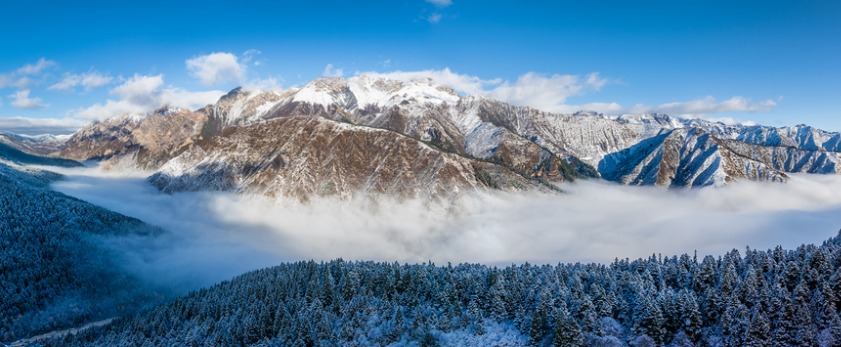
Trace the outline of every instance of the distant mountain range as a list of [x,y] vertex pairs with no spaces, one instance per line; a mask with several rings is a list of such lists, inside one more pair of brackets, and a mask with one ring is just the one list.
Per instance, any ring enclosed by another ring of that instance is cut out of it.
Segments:
[[[758,125],[730,125],[698,119],[683,119],[660,114],[609,116],[593,113],[555,114],[476,96],[461,96],[452,89],[427,79],[404,82],[362,75],[347,79],[322,77],[299,88],[270,92],[234,89],[216,103],[197,110],[163,108],[146,115],[123,115],[86,126],[61,144],[53,141],[53,156],[76,160],[101,160],[108,166],[155,170],[149,180],[163,191],[223,190],[292,197],[305,200],[313,196],[349,197],[362,192],[377,192],[408,198],[446,198],[476,189],[556,190],[552,183],[598,177],[624,184],[675,187],[717,186],[740,180],[786,182],[789,173],[838,174],[841,135],[802,125],[778,128]],[[32,151],[35,146],[18,141],[18,149]]]
[[[49,184],[61,176],[29,165],[80,166],[82,161],[97,160],[107,168],[148,170],[150,182],[164,192],[219,190],[297,199],[331,196],[346,199],[372,193],[407,199],[448,200],[476,190],[557,191],[556,182],[598,178],[629,185],[652,185],[677,188],[719,186],[742,180],[787,182],[789,173],[838,174],[841,135],[802,125],[778,128],[756,125],[734,125],[655,114],[609,116],[593,113],[555,114],[474,96],[463,96],[430,80],[398,81],[361,76],[318,79],[298,89],[273,92],[234,90],[215,103],[194,111],[165,107],[145,115],[123,115],[88,125],[68,138],[48,136],[29,137],[0,133],[0,317],[0,341],[17,341],[12,345],[83,346],[140,345],[467,345],[573,345],[618,346],[768,345],[772,343],[835,346],[841,341],[839,310],[841,236],[793,250],[733,251],[717,259],[685,255],[596,264],[546,266],[516,265],[501,269],[475,265],[443,266],[334,261],[329,263],[302,262],[256,271],[158,306],[170,293],[146,284],[123,264],[120,249],[110,246],[115,239],[154,242],[168,231],[51,190]],[[67,334],[64,329],[85,323],[106,326]]]

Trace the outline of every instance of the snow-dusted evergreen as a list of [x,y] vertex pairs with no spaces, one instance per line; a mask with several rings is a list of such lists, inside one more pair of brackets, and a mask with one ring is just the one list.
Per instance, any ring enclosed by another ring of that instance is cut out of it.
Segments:
[[302,87],[272,92],[235,89],[214,104],[195,111],[165,107],[145,115],[124,115],[86,126],[67,140],[0,136],[0,340],[7,341],[120,314],[115,323],[46,342],[55,346],[447,346],[841,346],[841,235],[820,246],[803,246],[795,250],[733,251],[719,258],[683,255],[599,264],[519,265],[500,268],[468,264],[443,266],[334,261],[326,263],[298,262],[252,272],[135,315],[134,310],[159,299],[118,268],[100,240],[117,235],[154,234],[158,229],[48,190],[47,182],[57,176],[43,171],[21,169],[18,164],[80,165],[73,161],[32,155],[53,148],[51,155],[78,160],[98,159],[106,165],[157,170],[149,180],[162,191],[225,190],[307,199],[313,195],[349,199],[358,193],[380,193],[399,198],[450,199],[463,192],[487,189],[558,189],[551,182],[598,177],[625,184],[694,187],[722,185],[737,180],[785,182],[791,172],[839,174],[841,135],[801,125],[781,128],[727,124],[655,114],[608,116],[594,113],[556,114],[475,96],[465,96],[427,79],[398,81],[369,76],[318,79]]
[[0,162],[16,164],[43,165],[69,167],[77,167],[82,166],[82,164],[73,160],[57,158],[45,157],[31,154],[23,151],[11,145],[0,142]]
[[0,341],[8,342],[51,330],[69,327],[88,321],[127,314],[140,307],[160,301],[154,293],[145,289],[143,285],[120,269],[112,254],[102,246],[101,240],[116,235],[144,234],[159,233],[159,229],[147,225],[137,219],[126,217],[51,190],[48,186],[49,181],[59,178],[57,174],[29,169],[22,171],[0,162]]
[[189,295],[135,316],[125,317],[108,326],[50,342],[56,346],[450,346],[841,346],[841,234],[819,246],[805,245],[793,250],[734,250],[718,258],[687,255],[616,261],[611,264],[516,265],[500,268],[469,264],[438,266],[431,264],[405,265],[390,263],[332,261],[327,263],[297,262],[252,272]]

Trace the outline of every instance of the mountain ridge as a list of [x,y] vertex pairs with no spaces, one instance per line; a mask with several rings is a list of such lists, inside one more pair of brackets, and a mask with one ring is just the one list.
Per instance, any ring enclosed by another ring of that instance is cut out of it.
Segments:
[[[363,75],[350,78],[319,78],[299,88],[267,92],[237,88],[226,94],[216,103],[193,111],[164,108],[145,116],[120,116],[85,127],[63,144],[56,155],[77,160],[103,159],[107,165],[134,167],[158,171],[155,177],[164,177],[160,170],[179,157],[178,166],[192,165],[192,171],[199,177],[201,158],[182,154],[198,150],[199,142],[233,133],[225,130],[244,127],[265,128],[289,135],[295,135],[294,129],[277,129],[275,120],[293,117],[309,117],[357,127],[387,130],[430,146],[440,152],[457,154],[468,159],[498,164],[522,176],[548,182],[562,182],[584,177],[599,177],[625,184],[654,185],[677,188],[724,185],[739,180],[785,182],[788,172],[839,174],[841,135],[803,125],[777,128],[757,125],[730,125],[698,119],[681,119],[662,114],[608,116],[591,112],[556,114],[524,106],[517,106],[479,96],[460,95],[451,88],[426,79],[400,81]],[[641,144],[651,145],[664,132],[670,132],[673,137],[648,150],[651,158],[619,158],[630,149],[638,154]],[[373,167],[347,168],[370,178],[376,175]],[[300,150],[319,144],[299,136]],[[273,148],[248,148],[256,155],[269,155]],[[256,187],[229,185],[227,189],[252,192]],[[290,191],[291,187],[271,187],[270,191]],[[495,186],[486,184],[470,188],[488,189]],[[252,131],[263,136],[275,136],[265,131]],[[339,196],[349,196],[354,192],[342,190]],[[301,182],[306,177],[301,176],[287,182]],[[282,122],[299,126],[306,122]],[[350,185],[348,189],[359,189],[361,185]],[[384,147],[370,147],[374,152]],[[193,184],[190,190],[202,188]]]

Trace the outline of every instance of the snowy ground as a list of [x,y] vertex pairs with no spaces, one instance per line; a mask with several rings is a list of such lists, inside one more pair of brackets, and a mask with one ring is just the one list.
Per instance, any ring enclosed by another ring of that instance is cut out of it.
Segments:
[[186,289],[227,279],[236,274],[285,261],[306,259],[327,260],[337,258],[413,262],[477,262],[489,264],[581,262],[609,262],[616,258],[630,258],[698,252],[700,257],[707,254],[719,255],[733,249],[744,250],[745,246],[764,249],[780,245],[790,249],[804,243],[818,243],[836,234],[841,225],[841,187],[839,176],[795,175],[789,184],[740,183],[723,188],[681,191],[621,186],[598,182],[582,182],[561,187],[569,193],[561,195],[513,194],[484,194],[465,198],[449,213],[419,201],[401,202],[365,199],[351,201],[315,200],[310,205],[223,193],[195,193],[161,194],[145,181],[146,173],[128,174],[88,169],[61,169],[67,178],[52,185],[56,190],[166,228],[173,234],[155,239],[120,240],[113,245],[124,248],[128,264],[152,280]]
[[68,334],[74,334],[80,331],[95,327],[103,326],[111,323],[116,318],[110,318],[104,320],[88,323],[78,327],[74,328],[53,331],[32,337],[19,340],[7,345],[9,347],[21,347],[28,346],[39,341],[64,336]]

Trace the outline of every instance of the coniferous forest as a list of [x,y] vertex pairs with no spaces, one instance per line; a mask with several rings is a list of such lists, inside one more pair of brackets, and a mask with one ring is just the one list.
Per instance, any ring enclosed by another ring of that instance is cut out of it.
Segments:
[[327,263],[297,262],[251,272],[160,305],[164,297],[121,269],[118,255],[103,245],[108,236],[154,236],[163,230],[50,190],[48,184],[60,176],[46,171],[22,169],[0,164],[0,298],[0,338],[9,341],[104,318],[121,317],[110,324],[40,342],[52,346],[515,346],[841,346],[841,234],[819,246],[805,245],[793,250],[784,249],[732,251],[720,257],[687,255],[616,261],[610,264],[513,265],[501,268],[475,264],[450,265],[332,261]]
[[136,279],[122,270],[113,253],[103,246],[103,240],[114,235],[152,235],[163,231],[133,218],[127,217],[50,190],[47,183],[58,178],[57,174],[38,170],[20,171],[0,162],[0,284],[0,341],[11,341],[56,329],[70,327],[93,320],[127,314],[144,305],[160,302],[160,296],[153,291],[146,289]]
[[502,268],[468,264],[439,266],[431,264],[404,265],[386,263],[333,261],[325,263],[297,262],[251,272],[133,316],[124,317],[105,327],[89,330],[47,343],[52,346],[443,346],[448,345],[515,346],[841,346],[841,234],[819,246],[805,245],[793,250],[784,249],[732,251],[718,258],[687,255],[616,261],[610,264],[514,265]]

